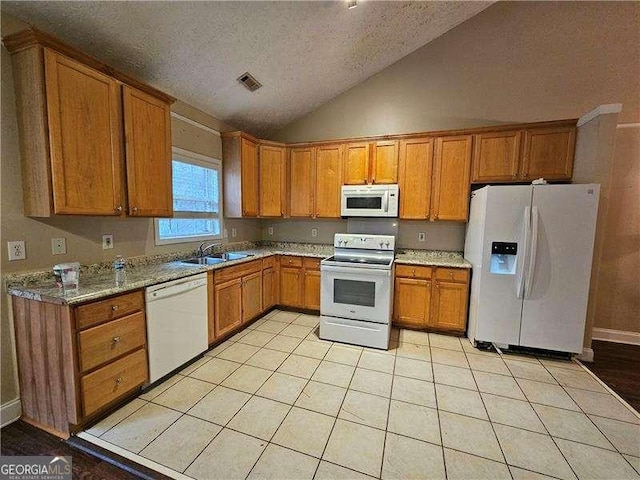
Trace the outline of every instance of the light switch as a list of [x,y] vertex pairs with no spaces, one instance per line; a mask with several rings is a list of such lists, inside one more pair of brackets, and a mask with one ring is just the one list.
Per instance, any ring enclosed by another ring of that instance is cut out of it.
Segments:
[[312,228],[311,231],[311,236],[313,237],[317,237],[318,235],[318,229],[316,228]]
[[424,232],[419,232],[418,237],[418,241],[423,242],[427,241],[426,240],[426,233]]
[[274,233],[274,231],[273,227],[268,227],[268,233],[271,237]]

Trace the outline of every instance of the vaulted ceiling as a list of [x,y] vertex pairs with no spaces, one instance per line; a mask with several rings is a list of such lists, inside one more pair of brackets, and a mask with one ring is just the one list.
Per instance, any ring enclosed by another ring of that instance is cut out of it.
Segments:
[[[140,1],[114,2],[64,1],[2,2],[1,10],[52,34],[94,56],[161,89],[178,98],[237,127],[259,135],[281,127],[306,114],[488,7],[493,2],[407,2],[360,0],[357,8],[347,9],[346,0],[330,1],[265,2],[257,1],[193,1],[186,2]],[[251,72],[264,86],[251,93],[236,80],[245,70]]]

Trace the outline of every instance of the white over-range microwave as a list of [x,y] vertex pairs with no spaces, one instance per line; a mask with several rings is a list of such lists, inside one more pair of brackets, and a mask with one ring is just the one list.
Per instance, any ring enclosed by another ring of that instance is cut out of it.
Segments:
[[341,216],[346,217],[398,217],[398,209],[399,191],[397,183],[392,185],[352,185],[342,186],[341,205]]

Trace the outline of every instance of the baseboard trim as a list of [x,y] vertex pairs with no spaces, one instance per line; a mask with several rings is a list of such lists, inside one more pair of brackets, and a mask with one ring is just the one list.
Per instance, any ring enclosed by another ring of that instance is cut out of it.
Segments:
[[0,406],[0,427],[4,427],[9,424],[14,422],[20,418],[22,412],[21,409],[21,402],[19,397],[15,399]]
[[594,353],[593,349],[588,347],[584,347],[582,353],[576,356],[577,359],[584,362],[593,362],[594,360]]
[[597,328],[593,328],[592,340],[597,340],[636,345],[640,345],[640,333],[637,332],[623,331],[611,329]]

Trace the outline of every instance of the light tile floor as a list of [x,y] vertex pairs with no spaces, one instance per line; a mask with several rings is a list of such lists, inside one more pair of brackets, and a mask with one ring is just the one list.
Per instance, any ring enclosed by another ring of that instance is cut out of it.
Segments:
[[592,478],[625,479],[640,478],[640,417],[620,402],[577,363],[477,351],[466,339],[405,330],[393,332],[391,349],[387,352],[323,341],[317,337],[318,317],[274,310],[170,379],[143,394],[85,432],[89,439],[98,438],[102,445],[124,448],[134,460],[142,457],[167,467],[178,476],[200,479],[356,479],[363,478],[404,479],[438,478],[459,479]]

